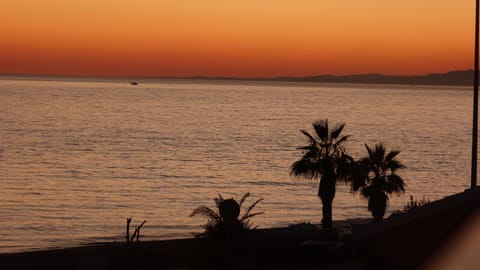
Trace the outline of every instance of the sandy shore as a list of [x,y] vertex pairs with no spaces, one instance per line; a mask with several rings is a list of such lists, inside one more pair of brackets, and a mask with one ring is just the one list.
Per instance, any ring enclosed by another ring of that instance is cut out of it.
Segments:
[[339,260],[341,256],[348,256],[348,252],[343,254],[346,242],[350,237],[350,221],[337,222],[336,229],[321,229],[321,225],[301,224],[283,228],[259,229],[246,232],[241,236],[228,243],[212,239],[198,238],[141,242],[132,244],[120,243],[106,243],[80,247],[8,254],[0,254],[0,263],[4,269],[151,269],[263,269],[273,267],[277,269],[291,269],[292,265],[302,264],[304,268],[323,266]]
[[447,250],[451,241],[473,217],[480,216],[480,191],[477,189],[453,195],[409,212],[393,216],[379,223],[372,223],[368,220],[355,220],[336,222],[333,229],[323,229],[319,226],[310,224],[300,224],[284,228],[261,229],[249,231],[229,242],[200,238],[142,242],[130,244],[122,243],[109,243],[80,247],[8,254],[0,254],[0,269],[418,269],[433,262],[439,258],[439,251]]

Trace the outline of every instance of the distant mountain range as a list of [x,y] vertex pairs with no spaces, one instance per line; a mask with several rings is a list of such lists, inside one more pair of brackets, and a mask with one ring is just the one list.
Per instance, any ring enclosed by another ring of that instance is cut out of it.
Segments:
[[183,79],[206,80],[225,80],[248,81],[272,81],[295,82],[306,82],[335,83],[390,84],[417,85],[445,85],[468,86],[473,85],[474,75],[473,70],[465,70],[461,71],[452,71],[445,73],[434,73],[423,75],[414,75],[408,76],[375,74],[377,73],[367,74],[341,75],[323,75],[299,77],[259,77],[249,78],[227,77],[209,77],[205,76],[185,77],[146,77],[126,78],[74,77],[50,76],[32,76],[10,75],[0,75],[0,79],[37,79],[48,80],[52,79],[57,80],[70,80],[72,79],[87,80],[91,79],[96,80],[117,80],[119,79],[135,81],[147,81],[159,79],[161,80],[170,79]]
[[[474,77],[473,70],[468,70],[466,71],[453,71],[441,74],[435,73],[424,75],[404,76],[400,76],[376,74],[370,74],[348,75],[342,76],[326,75],[298,78],[300,81],[315,82],[326,82],[349,83],[388,84],[397,84],[420,85],[473,85]],[[294,78],[276,78],[279,80],[290,80]]]
[[262,78],[261,77],[253,78],[241,79],[233,77],[192,77],[188,79],[222,80],[244,80],[267,81],[303,82],[341,83],[354,83],[377,84],[394,84],[417,85],[459,85],[464,86],[473,85],[474,75],[473,70],[466,70],[464,71],[452,71],[445,73],[433,73],[425,75],[399,76],[399,75],[367,74],[343,75],[324,75],[301,77],[284,77]]

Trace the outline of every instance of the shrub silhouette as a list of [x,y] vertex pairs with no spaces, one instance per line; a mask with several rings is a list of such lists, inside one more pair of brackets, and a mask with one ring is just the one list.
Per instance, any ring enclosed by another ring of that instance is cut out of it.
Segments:
[[407,212],[413,209],[416,209],[428,204],[431,203],[430,200],[423,198],[420,200],[414,200],[412,195],[410,195],[410,200],[403,208],[403,212]]
[[239,202],[238,202],[232,198],[228,199],[224,199],[219,193],[218,198],[213,198],[219,213],[206,206],[201,206],[193,210],[189,217],[200,215],[207,217],[208,221],[203,227],[206,230],[202,233],[196,234],[197,237],[209,237],[229,239],[234,234],[247,230],[258,228],[254,226],[250,219],[255,216],[262,214],[264,212],[258,212],[252,213],[253,208],[264,199],[262,198],[257,200],[247,208],[246,212],[240,217],[241,208],[243,204],[250,195],[250,193],[245,193]]

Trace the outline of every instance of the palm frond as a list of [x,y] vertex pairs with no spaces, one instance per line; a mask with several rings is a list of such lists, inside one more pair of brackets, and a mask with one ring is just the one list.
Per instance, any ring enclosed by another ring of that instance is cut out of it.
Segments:
[[397,193],[399,194],[404,192],[406,190],[404,189],[405,185],[404,180],[399,176],[395,174],[390,174],[392,175],[388,175],[387,178],[388,180],[386,184],[386,188],[385,188],[388,193]]
[[400,152],[401,151],[390,151],[385,158],[385,161],[389,162],[390,161],[394,159]]
[[385,148],[381,142],[380,144],[376,144],[375,148],[374,157],[376,158],[373,160],[379,164],[383,163],[385,156],[385,152],[386,152]]
[[347,155],[343,155],[338,161],[336,167],[336,172],[339,179],[337,180],[343,180],[345,183],[350,182],[352,177],[354,176],[358,169],[357,170],[357,165],[354,161],[353,158]]
[[192,217],[197,215],[201,215],[206,217],[211,220],[220,220],[221,218],[216,212],[208,207],[204,206],[201,206],[193,210],[189,217]]
[[319,170],[315,163],[314,163],[307,159],[300,159],[292,164],[290,170],[290,175],[292,175],[298,177],[303,176],[307,178],[312,178],[310,179],[316,178],[319,174],[318,170]]
[[327,141],[329,136],[328,119],[324,119],[326,120],[321,120],[317,121],[312,124],[317,134],[321,141]]
[[264,214],[264,212],[255,212],[257,213],[252,213],[243,215],[240,220],[244,221],[245,220],[250,219],[252,217],[259,215]]
[[248,220],[247,220],[243,222],[243,225],[245,229],[256,229],[260,226],[254,226],[254,223],[252,221]]
[[335,145],[336,147],[339,146],[349,138],[352,136],[349,135],[345,135],[347,136],[344,136],[338,140],[336,141]]
[[358,177],[360,178],[351,178],[351,188],[352,192],[356,192],[361,189],[365,187],[367,185],[365,179],[366,178],[362,178]]
[[340,124],[334,127],[331,132],[331,138],[333,139],[337,139],[339,135],[340,135],[343,130],[345,126],[345,123],[341,123],[343,124]]
[[365,148],[366,148],[368,153],[368,157],[363,159],[364,160],[369,159],[369,161],[373,161],[374,160],[373,151],[367,144],[364,144]]
[[396,171],[398,169],[402,169],[407,167],[400,162],[396,160],[390,160],[388,164],[388,168],[392,171],[392,173]]
[[367,185],[369,179],[368,176],[369,171],[360,161],[358,162],[353,162],[351,166],[351,170],[350,174],[346,180],[346,181],[351,182],[351,192],[355,192],[364,187]]
[[249,215],[251,211],[259,202],[263,201],[263,198],[261,198],[257,200],[249,207],[244,215],[245,216]]
[[250,195],[250,193],[248,192],[246,193],[242,196],[242,197],[239,202],[239,206],[241,207],[244,202]]
[[313,151],[318,148],[314,145],[311,145],[307,146],[299,147],[296,149],[309,151]]
[[315,144],[316,141],[314,137],[309,133],[305,130],[300,130],[302,133],[310,139],[311,144]]

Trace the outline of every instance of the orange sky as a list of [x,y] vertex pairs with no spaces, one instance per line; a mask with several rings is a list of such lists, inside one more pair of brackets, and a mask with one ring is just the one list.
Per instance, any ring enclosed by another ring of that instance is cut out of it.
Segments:
[[0,0],[0,74],[23,74],[101,76],[235,76],[245,77],[266,76],[297,76],[323,74],[381,73],[390,74],[420,74],[473,68],[474,0],[467,0],[285,0]]

